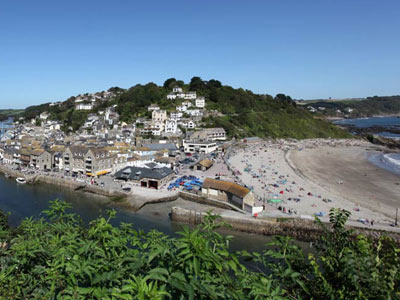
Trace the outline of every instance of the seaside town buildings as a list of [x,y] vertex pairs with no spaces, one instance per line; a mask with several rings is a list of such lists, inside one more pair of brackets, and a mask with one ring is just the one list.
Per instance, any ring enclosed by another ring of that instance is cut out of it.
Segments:
[[[76,110],[87,112],[86,119],[81,127],[74,133],[67,134],[62,131],[64,124],[59,121],[50,120],[49,112],[42,112],[38,117],[26,121],[20,120],[0,139],[0,159],[3,164],[9,165],[23,171],[36,172],[53,172],[68,177],[91,178],[100,178],[105,175],[143,187],[158,189],[166,186],[185,164],[188,156],[197,155],[188,160],[187,170],[203,172],[208,170],[215,164],[211,154],[223,148],[221,142],[227,139],[224,128],[203,128],[203,116],[207,114],[205,97],[199,96],[196,92],[186,91],[176,86],[166,98],[172,100],[171,107],[175,109],[166,109],[157,104],[152,104],[147,107],[147,114],[137,117],[130,125],[120,121],[116,105],[112,105],[97,111],[92,110],[96,105],[115,96],[115,92],[106,91],[100,93],[80,95],[69,99]],[[229,201],[238,202],[240,198],[245,203],[250,202],[248,195],[234,193],[234,189],[227,191],[221,189],[227,196]],[[214,190],[207,184],[202,193],[212,194]],[[60,105],[60,102],[54,102],[52,106]],[[222,192],[216,196],[222,197]]]

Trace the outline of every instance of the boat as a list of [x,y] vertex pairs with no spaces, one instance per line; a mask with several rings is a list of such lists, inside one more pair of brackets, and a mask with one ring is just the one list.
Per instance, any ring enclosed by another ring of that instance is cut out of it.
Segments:
[[6,173],[4,174],[5,178],[10,178],[10,174]]
[[26,183],[26,179],[22,177],[20,177],[16,179],[16,182],[21,184],[25,184]]

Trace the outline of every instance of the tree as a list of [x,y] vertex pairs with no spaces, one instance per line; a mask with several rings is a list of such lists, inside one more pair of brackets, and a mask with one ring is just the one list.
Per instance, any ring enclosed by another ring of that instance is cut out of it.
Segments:
[[205,89],[206,85],[203,80],[199,77],[195,77],[197,76],[193,77],[192,78],[189,85],[189,89],[193,91],[197,91]]
[[163,87],[167,89],[172,89],[176,83],[176,79],[174,78],[170,78],[168,79],[164,82]]
[[207,84],[208,87],[220,88],[222,85],[220,81],[213,79],[212,79],[208,81]]

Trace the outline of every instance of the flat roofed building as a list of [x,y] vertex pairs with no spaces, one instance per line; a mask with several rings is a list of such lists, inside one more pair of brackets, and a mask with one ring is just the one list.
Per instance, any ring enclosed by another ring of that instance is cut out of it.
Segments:
[[184,150],[187,153],[196,153],[194,152],[203,153],[209,153],[213,152],[217,150],[217,145],[215,142],[207,141],[188,141],[184,140],[183,142]]
[[132,167],[127,167],[115,173],[115,178],[121,180],[127,181],[131,181],[136,183],[143,187],[158,189],[163,185],[169,182],[172,178],[174,174],[173,170],[166,167],[158,168],[133,167]]

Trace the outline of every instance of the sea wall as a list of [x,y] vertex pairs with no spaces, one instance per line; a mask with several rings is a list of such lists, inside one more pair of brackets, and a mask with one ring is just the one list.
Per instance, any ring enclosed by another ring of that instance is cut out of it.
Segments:
[[78,191],[86,192],[100,195],[108,197],[120,197],[125,198],[128,194],[111,189],[107,189],[99,186],[87,185],[86,183],[52,176],[38,175],[28,175],[18,171],[10,169],[3,165],[0,165],[0,173],[9,174],[12,178],[22,177],[26,179],[27,183],[43,183],[56,185],[61,187]]
[[[221,215],[221,220],[231,226],[233,230],[270,236],[281,235],[293,237],[294,239],[308,242],[318,240],[324,232],[320,226],[313,221],[309,220],[294,218],[278,218],[258,219],[246,217],[241,217],[225,216]],[[207,214],[200,212],[186,209],[179,207],[173,207],[171,211],[171,218],[173,221],[192,224],[200,224],[205,216]],[[400,245],[400,234],[392,232],[347,226],[348,228],[354,230],[354,235],[363,234],[374,238],[378,238],[382,236],[390,236]]]
[[212,199],[202,196],[191,193],[180,191],[179,193],[179,197],[185,200],[186,200],[202,204],[213,206],[219,208],[225,209],[232,210],[242,213],[246,213],[244,211],[240,209],[229,203],[217,200]]

